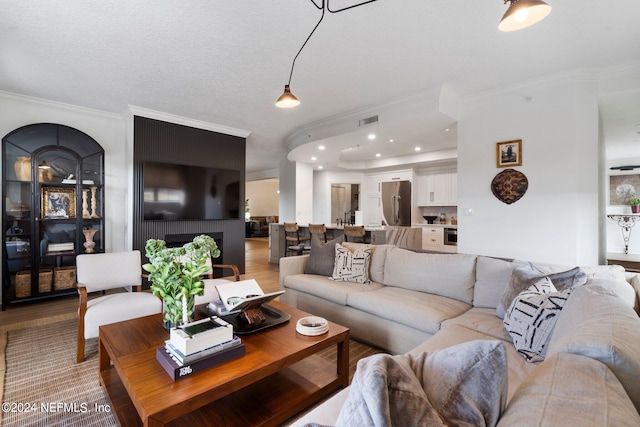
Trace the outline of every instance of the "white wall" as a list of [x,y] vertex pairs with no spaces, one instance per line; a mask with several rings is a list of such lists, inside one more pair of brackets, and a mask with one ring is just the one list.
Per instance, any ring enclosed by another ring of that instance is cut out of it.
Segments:
[[80,130],[94,139],[103,147],[105,154],[105,248],[109,252],[131,249],[126,247],[126,238],[128,231],[126,218],[129,195],[128,175],[125,151],[125,123],[122,117],[117,115],[44,100],[0,92],[0,134],[2,138],[12,131],[22,126],[39,123],[53,123],[65,125]]
[[[535,82],[466,100],[461,106],[458,129],[458,172],[459,252],[516,258],[570,265],[596,264],[601,257],[598,242],[598,157],[599,153],[597,95],[597,85],[594,79],[577,73],[552,80]],[[493,196],[489,184],[502,169],[496,168],[496,142],[522,139],[522,167],[515,167],[528,177],[528,190],[522,199],[509,206]],[[475,215],[467,217],[464,213],[466,209],[474,209]]]
[[283,159],[280,163],[280,170],[279,174],[280,178],[279,222],[295,222],[305,225],[312,221],[313,201],[313,169],[312,165],[293,162]]
[[279,197],[278,193],[279,189],[279,179],[263,179],[265,180],[251,181],[247,181],[245,184],[245,196],[249,201],[250,212],[252,216],[263,216],[278,215],[279,209]]

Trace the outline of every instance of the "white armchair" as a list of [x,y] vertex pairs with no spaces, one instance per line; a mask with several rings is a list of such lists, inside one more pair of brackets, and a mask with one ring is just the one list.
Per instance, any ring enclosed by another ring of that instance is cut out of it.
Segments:
[[[135,251],[98,254],[84,254],[76,256],[77,282],[76,286],[79,294],[77,356],[77,363],[84,361],[85,339],[98,337],[99,326],[162,312],[162,300],[148,292],[141,292],[141,255],[139,250]],[[112,289],[125,287],[129,292],[118,293],[105,295],[87,300],[88,293]],[[133,292],[133,288],[137,288],[138,292]]]

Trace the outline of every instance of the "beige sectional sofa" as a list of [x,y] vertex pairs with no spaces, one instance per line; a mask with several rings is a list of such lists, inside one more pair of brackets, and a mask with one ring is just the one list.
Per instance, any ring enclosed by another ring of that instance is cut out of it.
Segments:
[[[637,313],[640,278],[616,266],[582,267],[587,275],[587,283],[574,289],[564,305],[549,341],[545,361],[528,363],[516,349],[496,310],[511,278],[512,271],[525,261],[510,261],[475,255],[416,253],[389,245],[372,246],[369,270],[371,283],[367,284],[334,281],[323,275],[305,274],[310,255],[282,258],[280,262],[280,285],[286,292],[280,299],[285,303],[349,327],[353,338],[378,346],[394,354],[431,352],[474,340],[499,340],[506,348],[508,382],[506,406],[498,425],[536,426],[541,425],[640,425],[640,319]],[[349,392],[348,387],[292,424],[299,427],[312,422],[333,426]],[[545,274],[567,270],[573,266],[534,265]],[[344,243],[353,250],[358,244]]]

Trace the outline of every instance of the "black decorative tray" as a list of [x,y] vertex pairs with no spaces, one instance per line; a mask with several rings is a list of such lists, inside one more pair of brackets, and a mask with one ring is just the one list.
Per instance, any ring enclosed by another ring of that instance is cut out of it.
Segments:
[[[249,325],[242,313],[233,314],[219,317],[233,325],[235,335],[244,335],[260,331],[289,321],[291,317],[290,314],[271,306],[268,304],[262,304],[260,308],[266,319],[266,320],[260,323],[252,325]],[[200,309],[206,316],[218,316],[214,310],[209,309],[205,303]]]

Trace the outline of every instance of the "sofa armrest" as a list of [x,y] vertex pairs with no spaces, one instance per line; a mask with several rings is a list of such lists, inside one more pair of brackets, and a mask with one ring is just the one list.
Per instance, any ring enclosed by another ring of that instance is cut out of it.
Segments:
[[284,277],[297,274],[304,274],[308,260],[309,256],[308,254],[305,255],[296,256],[288,257],[284,257],[280,258],[279,263],[279,277],[280,289],[284,289],[283,288]]
[[636,294],[636,299],[634,308],[640,316],[640,273],[636,273],[626,272],[625,275],[627,280],[633,287]]

